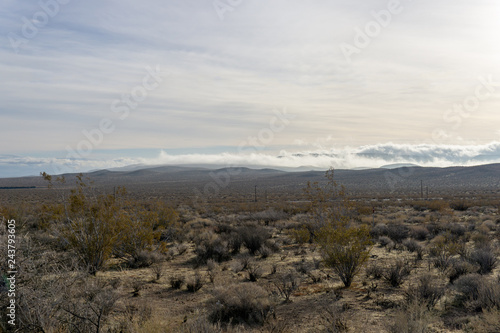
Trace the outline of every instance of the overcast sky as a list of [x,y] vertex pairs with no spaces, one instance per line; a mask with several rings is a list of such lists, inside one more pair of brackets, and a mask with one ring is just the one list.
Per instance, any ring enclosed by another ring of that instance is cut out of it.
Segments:
[[102,1],[53,0],[31,1],[3,0],[0,16],[0,86],[0,171],[5,176],[32,174],[47,169],[47,165],[62,165],[62,171],[76,171],[138,163],[226,163],[293,166],[308,165],[344,167],[377,166],[387,163],[406,162],[439,166],[500,162],[500,2],[482,0],[320,1],[279,0],[273,1],[242,0]]

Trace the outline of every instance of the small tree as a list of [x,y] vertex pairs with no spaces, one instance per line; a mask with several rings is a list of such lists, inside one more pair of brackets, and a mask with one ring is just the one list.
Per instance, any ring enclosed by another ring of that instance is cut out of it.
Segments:
[[70,195],[65,203],[66,223],[60,231],[60,236],[78,256],[81,262],[86,268],[90,274],[95,274],[105,263],[110,257],[124,223],[123,219],[120,213],[120,207],[116,199],[116,195],[100,195],[96,194],[89,181],[84,181],[82,173],[77,178],[76,188],[72,190]]
[[331,169],[326,172],[327,184],[322,187],[317,183],[311,184],[309,182],[306,191],[311,202],[311,211],[314,217],[311,235],[314,240],[321,246],[321,251],[324,262],[326,266],[332,268],[342,281],[346,287],[350,286],[354,277],[368,258],[371,244],[369,228],[363,225],[357,226],[351,224],[351,216],[352,208],[343,186],[339,186],[334,180],[334,171]]

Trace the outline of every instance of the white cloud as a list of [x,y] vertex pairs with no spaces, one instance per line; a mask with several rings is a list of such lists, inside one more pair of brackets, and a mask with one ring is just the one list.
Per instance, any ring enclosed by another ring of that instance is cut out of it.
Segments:
[[0,156],[0,176],[15,176],[36,175],[43,170],[50,173],[82,172],[99,169],[107,169],[135,165],[151,166],[160,165],[198,165],[218,167],[243,166],[258,168],[272,167],[281,168],[313,167],[326,169],[330,167],[345,169],[364,167],[375,168],[388,164],[403,163],[411,163],[423,166],[445,167],[450,166],[467,166],[491,163],[500,163],[500,142],[494,142],[484,145],[430,145],[426,144],[412,145],[394,144],[390,143],[357,147],[300,151],[293,152],[282,150],[277,154],[270,152],[259,152],[255,150],[251,153],[243,154],[228,152],[208,154],[169,154],[161,150],[156,157],[110,157],[90,159],[40,158],[25,156],[18,156],[6,155]]
[[[478,77],[491,75],[500,82],[498,18],[500,6],[496,1],[444,0],[438,4],[434,1],[401,1],[405,10],[347,65],[339,48],[340,43],[353,41],[356,27],[362,27],[373,18],[370,11],[386,9],[388,1],[244,1],[221,22],[210,1],[150,1],[146,4],[130,0],[95,1],[71,1],[15,54],[8,43],[0,45],[0,101],[1,142],[3,154],[30,154],[74,147],[84,138],[81,131],[94,129],[102,118],[117,118],[110,110],[110,104],[142,81],[145,66],[159,65],[168,77],[124,122],[117,121],[116,131],[106,137],[96,149],[165,148],[186,148],[227,145],[236,146],[268,125],[273,109],[287,106],[297,118],[271,142],[278,149],[305,150],[306,145],[316,150],[333,145],[357,147],[368,144],[378,154],[388,150],[383,145],[375,149],[372,145],[382,142],[431,143],[434,128],[444,130],[443,142],[453,144],[489,142],[498,138],[500,95],[496,94],[467,119],[463,119],[457,131],[443,117],[446,111],[475,92]],[[1,34],[5,38],[10,31],[21,35],[23,15],[30,19],[40,8],[38,3],[8,0],[0,14]],[[335,162],[339,165],[371,164],[374,160],[354,154],[357,148],[341,154],[345,158]],[[275,161],[272,155],[252,157],[253,164],[261,160],[293,164],[319,163],[319,157],[310,161],[287,156]],[[441,152],[455,154],[453,148]],[[434,162],[442,157],[430,155]],[[327,157],[321,165],[332,163]],[[237,161],[242,157],[230,155]]]

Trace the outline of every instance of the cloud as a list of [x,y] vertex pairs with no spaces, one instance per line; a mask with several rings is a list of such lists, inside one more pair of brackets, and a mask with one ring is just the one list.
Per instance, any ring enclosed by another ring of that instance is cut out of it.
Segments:
[[437,145],[421,144],[415,145],[390,143],[357,147],[343,147],[343,148],[300,151],[291,152],[283,150],[278,153],[254,150],[250,153],[235,153],[236,149],[226,152],[207,154],[170,154],[161,150],[156,157],[114,157],[108,156],[100,158],[90,159],[43,158],[26,156],[0,155],[0,175],[7,177],[35,175],[42,171],[54,174],[72,172],[84,172],[92,170],[117,168],[133,165],[149,166],[162,165],[198,165],[218,167],[243,166],[258,168],[289,168],[306,167],[326,169],[332,167],[341,169],[364,168],[376,168],[387,164],[404,163],[411,163],[423,166],[443,167],[452,166],[467,166],[500,162],[500,142],[494,142],[484,145]]
[[[2,153],[21,154],[64,149],[66,145],[75,146],[82,138],[81,132],[95,127],[103,117],[117,118],[110,110],[110,104],[142,81],[145,67],[159,65],[168,75],[160,86],[97,149],[162,148],[187,148],[208,145],[237,145],[249,135],[255,135],[268,120],[274,108],[289,107],[298,118],[273,144],[285,146],[296,140],[310,142],[331,135],[336,143],[356,146],[381,142],[431,142],[433,128],[451,131],[452,124],[442,119],[445,112],[474,92],[478,77],[492,74],[495,80],[500,79],[498,63],[498,4],[487,0],[473,2],[446,0],[438,5],[431,1],[401,1],[405,9],[347,65],[339,47],[341,43],[353,43],[355,30],[373,19],[371,12],[386,9],[388,1],[357,2],[280,0],[271,2],[243,1],[220,20],[211,2],[150,0],[147,5],[136,1],[70,1],[32,38],[15,53],[6,38],[10,32],[21,35],[24,17],[31,19],[41,8],[38,2],[7,0],[0,16],[0,34],[6,42],[0,45],[1,101],[0,123],[6,124],[0,134],[0,141],[10,143],[2,147]],[[499,100],[497,94],[468,119],[464,119],[458,133],[452,136],[485,143],[496,138]]]

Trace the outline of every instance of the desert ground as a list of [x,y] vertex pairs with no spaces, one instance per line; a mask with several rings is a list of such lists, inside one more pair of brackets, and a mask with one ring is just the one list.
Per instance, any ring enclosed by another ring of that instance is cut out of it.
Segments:
[[[355,180],[337,182],[336,173],[304,173],[287,180],[285,174],[268,171],[262,174],[244,172],[204,195],[204,185],[214,182],[213,178],[193,177],[191,182],[175,175],[158,183],[151,171],[137,171],[136,177],[148,177],[141,182],[103,174],[69,175],[0,180],[1,243],[6,254],[10,230],[15,229],[16,307],[15,326],[9,324],[7,314],[9,302],[8,258],[2,255],[2,316],[0,330],[6,332],[389,332],[500,332],[500,270],[499,266],[500,204],[496,184],[467,188],[467,182],[474,182],[472,175],[457,189],[429,181],[421,189],[420,177],[402,177],[409,172],[390,171],[401,178],[378,177],[379,187],[364,180],[366,186]],[[400,181],[392,189],[380,179]]]

